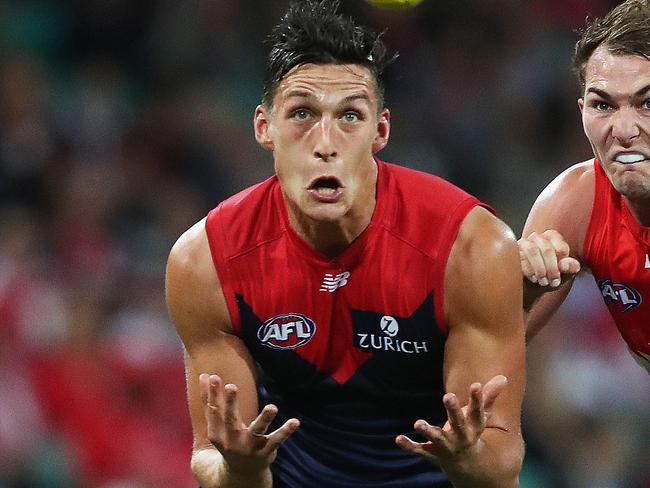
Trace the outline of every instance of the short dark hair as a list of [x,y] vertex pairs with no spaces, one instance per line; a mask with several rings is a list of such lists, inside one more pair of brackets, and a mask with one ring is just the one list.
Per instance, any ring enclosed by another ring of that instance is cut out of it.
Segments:
[[293,3],[268,38],[271,47],[267,60],[267,70],[264,85],[263,103],[268,107],[272,107],[275,94],[278,86],[283,77],[296,66],[309,63],[318,64],[356,64],[365,66],[370,70],[375,80],[377,90],[379,109],[383,108],[384,98],[383,71],[387,63],[392,60],[387,58],[387,51],[381,35],[355,23],[353,19],[338,13],[339,0],[306,0]]
[[585,71],[589,60],[594,51],[601,45],[606,45],[611,54],[628,55],[638,55],[650,59],[650,0],[627,0],[613,9],[602,18],[597,18],[588,22],[584,29],[579,32],[580,37],[576,44],[573,61],[574,68],[578,75],[581,85],[585,86]]

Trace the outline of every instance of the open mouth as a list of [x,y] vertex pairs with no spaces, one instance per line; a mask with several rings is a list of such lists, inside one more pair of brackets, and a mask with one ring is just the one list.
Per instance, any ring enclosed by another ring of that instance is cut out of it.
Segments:
[[341,193],[343,188],[341,182],[337,178],[328,176],[316,178],[309,186],[308,191],[322,199],[332,199],[338,197]]

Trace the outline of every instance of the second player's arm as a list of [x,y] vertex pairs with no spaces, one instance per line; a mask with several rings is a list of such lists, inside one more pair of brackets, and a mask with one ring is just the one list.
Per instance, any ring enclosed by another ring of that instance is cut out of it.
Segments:
[[[569,293],[582,262],[582,251],[585,236],[591,215],[591,208],[594,196],[594,184],[593,161],[587,161],[573,166],[556,177],[541,193],[532,207],[525,224],[520,241],[522,252],[522,268],[532,261],[537,261],[535,266],[542,271],[539,275],[546,277],[551,271],[554,275],[545,281],[550,282],[553,278],[560,277],[558,269],[560,264],[565,267],[561,276],[561,284],[557,287],[543,286],[524,278],[524,293],[523,302],[527,341],[531,340],[544,326],[558,309]],[[557,231],[562,244],[568,249],[567,258],[560,263],[553,244],[545,235],[549,230]],[[539,253],[534,259],[530,257],[531,251],[524,252],[524,245]]]

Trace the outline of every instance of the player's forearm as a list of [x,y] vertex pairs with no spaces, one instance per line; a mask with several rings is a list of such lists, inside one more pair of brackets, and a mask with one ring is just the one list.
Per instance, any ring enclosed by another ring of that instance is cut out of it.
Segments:
[[568,281],[555,290],[547,290],[530,283],[524,285],[524,319],[526,330],[526,338],[527,344],[547,324],[559,308],[571,289],[572,281]]
[[517,488],[519,484],[519,476],[523,462],[524,450],[524,445],[521,435],[504,431],[496,428],[487,428],[483,433],[479,442],[471,452],[467,452],[464,456],[460,456],[456,462],[447,466],[442,466],[455,488]]
[[533,308],[533,307],[543,295],[550,290],[535,283],[532,283],[528,280],[524,278],[523,281],[523,301],[522,305],[524,311],[529,313]]
[[272,478],[270,470],[267,468],[261,471],[244,473],[232,471],[229,466],[221,455],[218,450],[210,448],[203,448],[193,450],[191,461],[191,469],[195,478],[200,484],[202,488],[272,488]]

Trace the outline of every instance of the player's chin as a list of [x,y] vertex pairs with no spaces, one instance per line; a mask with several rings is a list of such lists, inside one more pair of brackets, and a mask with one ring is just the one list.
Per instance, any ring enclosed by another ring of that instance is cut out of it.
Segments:
[[344,217],[348,210],[346,205],[342,202],[335,203],[318,203],[311,205],[306,214],[313,220],[325,223],[333,223],[338,221]]
[[619,178],[613,183],[619,193],[631,200],[650,200],[650,178],[644,175],[628,175],[626,174]]

